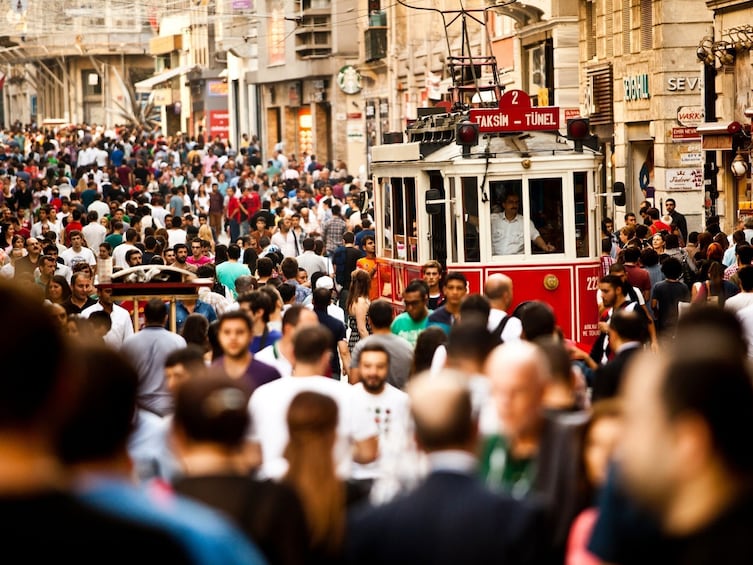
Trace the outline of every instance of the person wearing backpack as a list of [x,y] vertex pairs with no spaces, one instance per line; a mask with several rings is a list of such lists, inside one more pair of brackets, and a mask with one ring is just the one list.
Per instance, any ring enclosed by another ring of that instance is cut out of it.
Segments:
[[494,273],[487,278],[484,288],[484,294],[491,306],[487,326],[497,344],[516,341],[520,339],[522,327],[519,319],[506,313],[512,304],[513,296],[513,282],[510,277],[501,273]]

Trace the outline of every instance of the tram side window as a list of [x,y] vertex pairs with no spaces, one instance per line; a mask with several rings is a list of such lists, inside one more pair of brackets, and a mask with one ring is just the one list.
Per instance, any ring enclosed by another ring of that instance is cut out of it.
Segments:
[[551,252],[558,253],[564,253],[563,203],[562,188],[562,178],[545,178],[543,179],[530,179],[529,184],[529,198],[531,210],[531,220],[541,239],[537,240],[535,231],[530,235],[534,244],[532,248],[535,253]]
[[461,181],[463,212],[463,229],[465,256],[465,262],[476,262],[480,261],[479,235],[478,188],[478,179],[475,177],[462,177]]
[[393,257],[392,219],[392,188],[389,179],[384,179],[379,179],[382,192],[383,220],[383,237],[384,257]]
[[391,180],[393,192],[392,195],[393,209],[393,236],[395,244],[395,249],[393,257],[402,260],[407,258],[405,237],[406,233],[404,214],[404,193],[403,178],[393,178]]
[[586,172],[574,172],[574,195],[575,223],[576,251],[577,257],[587,257],[590,255],[589,244],[589,233],[586,210],[587,181],[588,177]]
[[416,191],[414,178],[404,178],[405,207],[406,245],[406,253],[408,261],[417,262],[417,234],[416,211]]

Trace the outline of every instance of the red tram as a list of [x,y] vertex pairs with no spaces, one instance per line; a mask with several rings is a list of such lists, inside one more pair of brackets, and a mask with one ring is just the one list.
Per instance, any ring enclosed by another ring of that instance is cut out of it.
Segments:
[[[373,180],[378,259],[381,264],[378,280],[382,295],[401,308],[402,291],[410,280],[420,276],[421,265],[430,260],[437,260],[449,271],[461,271],[469,279],[470,292],[480,292],[488,275],[501,272],[513,278],[515,304],[531,300],[543,300],[555,309],[559,323],[567,337],[588,346],[598,334],[596,296],[600,274],[600,214],[599,207],[601,154],[560,132],[559,108],[531,106],[528,94],[515,90],[504,93],[491,108],[472,108],[456,112],[432,109],[407,127],[407,142],[373,146],[371,165]],[[511,246],[500,241],[499,225],[506,195],[517,195],[522,222],[522,240]],[[532,242],[537,231],[547,244],[545,252]]]
[[402,309],[402,291],[410,280],[421,276],[421,266],[431,259],[440,262],[447,271],[460,271],[467,277],[471,292],[481,292],[487,276],[502,272],[513,279],[515,305],[535,299],[551,304],[565,336],[588,347],[598,336],[596,294],[600,272],[601,174],[603,157],[591,146],[587,120],[563,121],[559,108],[533,105],[530,96],[520,89],[503,92],[494,56],[472,55],[470,23],[485,27],[489,8],[449,10],[410,6],[399,0],[403,6],[437,12],[444,21],[448,52],[451,45],[449,26],[461,23],[460,56],[449,54],[445,59],[453,81],[448,100],[435,107],[419,109],[418,116],[406,128],[407,139],[372,147],[371,160],[379,268],[377,280],[382,295]]

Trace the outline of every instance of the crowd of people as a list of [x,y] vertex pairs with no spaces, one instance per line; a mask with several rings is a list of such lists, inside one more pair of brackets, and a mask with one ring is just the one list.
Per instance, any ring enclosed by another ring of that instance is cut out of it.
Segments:
[[[542,301],[515,303],[513,281],[501,272],[486,279],[481,293],[469,293],[466,277],[430,260],[403,290],[401,314],[381,296],[369,191],[343,167],[325,167],[311,155],[296,161],[279,146],[264,168],[253,138],[237,154],[220,141],[140,137],[137,132],[81,130],[41,136],[17,134],[0,166],[3,188],[0,344],[6,363],[0,379],[0,507],[10,528],[9,544],[34,561],[48,549],[86,561],[131,562],[144,554],[174,562],[281,563],[748,563],[753,550],[749,540],[753,462],[743,438],[753,423],[753,377],[748,366],[753,270],[748,219],[729,238],[711,223],[704,233],[690,233],[672,202],[663,218],[649,203],[615,235],[613,221],[603,222],[602,277],[594,300],[601,314],[600,335],[590,350],[562,336],[554,309]],[[178,303],[173,321],[163,300],[119,301],[111,281],[139,282],[153,275],[148,266],[171,265],[178,276],[208,278],[212,284]]]

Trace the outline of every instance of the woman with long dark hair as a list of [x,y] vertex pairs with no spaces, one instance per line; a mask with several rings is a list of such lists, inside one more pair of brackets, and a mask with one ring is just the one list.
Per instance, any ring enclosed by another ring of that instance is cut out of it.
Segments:
[[284,454],[290,466],[282,482],[294,488],[303,504],[310,538],[311,562],[335,562],[341,554],[345,529],[346,487],[336,474],[333,455],[338,421],[338,405],[331,397],[312,392],[302,392],[295,397],[289,406],[287,418],[290,439]]
[[348,345],[351,352],[357,343],[371,334],[371,329],[368,317],[368,311],[370,303],[369,297],[371,284],[371,278],[368,272],[362,269],[356,269],[352,275],[346,305],[350,333]]

